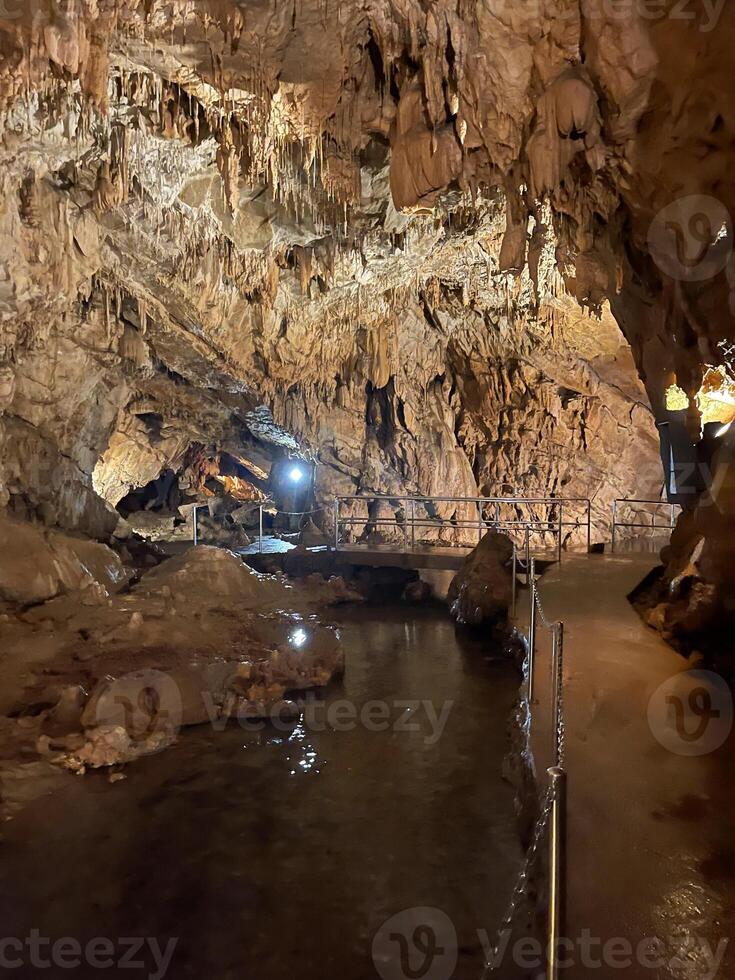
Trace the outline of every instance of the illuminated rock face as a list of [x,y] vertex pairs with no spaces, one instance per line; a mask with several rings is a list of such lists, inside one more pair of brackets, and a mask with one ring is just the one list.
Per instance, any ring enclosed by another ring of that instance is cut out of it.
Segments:
[[[695,398],[710,367],[732,384],[732,327],[735,91],[730,80],[735,8],[698,4],[694,19],[598,0],[531,3],[369,0],[236,3],[232,0],[64,0],[50,5],[6,0],[0,11],[0,155],[3,208],[0,217],[0,502],[25,515],[104,537],[114,520],[98,494],[111,503],[180,462],[193,444],[238,453],[253,407],[267,405],[277,422],[320,454],[318,493],[382,490],[453,494],[517,490],[594,497],[598,529],[614,496],[656,496],[660,484],[653,421],[634,366],[657,416],[664,417],[665,390],[675,381],[692,404],[687,421],[694,440],[703,424]],[[728,433],[712,459],[718,505],[691,513],[676,534],[670,575],[698,548],[698,574],[713,587],[713,615],[723,617],[724,576],[735,544]]]

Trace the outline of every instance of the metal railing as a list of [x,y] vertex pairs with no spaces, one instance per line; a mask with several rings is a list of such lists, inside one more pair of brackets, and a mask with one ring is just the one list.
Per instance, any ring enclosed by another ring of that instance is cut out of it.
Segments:
[[[557,559],[561,560],[565,536],[581,529],[586,536],[587,550],[591,548],[591,501],[587,498],[462,497],[422,496],[376,494],[377,495],[335,496],[333,507],[334,536],[333,543],[335,551],[345,547],[341,539],[345,531],[354,528],[399,531],[403,553],[427,546],[469,547],[469,538],[476,535],[478,543],[488,530],[502,531],[517,542],[525,542],[525,553],[529,553],[531,537],[552,536]],[[273,500],[265,500],[258,505],[258,551],[262,554],[264,537],[264,511],[276,509]],[[391,517],[370,515],[370,504],[392,503],[398,511]],[[209,506],[205,503],[192,507],[193,543],[199,542],[198,511]],[[278,511],[279,515],[304,517],[325,512],[330,508],[322,507],[300,512]],[[442,517],[436,509],[448,505],[456,505],[451,517]],[[466,538],[464,543],[437,539],[437,535],[449,534]],[[343,513],[348,508],[357,505],[365,505],[367,514]],[[457,516],[457,509],[469,506],[476,511],[472,516]],[[533,512],[544,508],[548,514],[544,517]],[[572,508],[582,512],[570,517]]]
[[[337,551],[342,545],[342,532],[352,528],[399,531],[403,551],[415,550],[417,545],[444,545],[453,543],[429,538],[423,531],[435,533],[450,532],[456,537],[465,534],[465,540],[477,533],[478,542],[488,530],[504,531],[517,540],[520,535],[552,535],[556,540],[556,556],[561,560],[565,534],[581,528],[586,533],[587,551],[591,546],[591,502],[588,498],[524,497],[461,497],[375,494],[355,496],[336,496],[334,503],[334,546]],[[370,514],[370,504],[389,503],[397,509],[393,517]],[[437,511],[455,504],[451,517],[442,517]],[[365,505],[367,513],[354,515],[354,505]],[[582,517],[569,517],[570,511],[575,507],[582,511]],[[536,511],[543,508],[547,510],[547,516],[537,516]],[[503,516],[509,509],[513,516]],[[349,506],[351,513],[343,514]],[[467,511],[462,516],[461,507]],[[470,516],[470,508],[476,512]]]
[[504,932],[511,928],[515,914],[530,882],[532,869],[544,836],[548,832],[548,885],[547,889],[548,911],[546,956],[548,980],[560,980],[560,942],[566,931],[567,825],[567,773],[565,765],[565,746],[566,738],[563,691],[563,660],[564,624],[560,621],[550,622],[546,616],[541,601],[536,579],[535,559],[531,557],[526,542],[526,559],[519,559],[517,545],[513,550],[513,589],[512,610],[515,619],[518,565],[524,568],[529,591],[528,674],[529,735],[533,714],[537,624],[538,620],[550,632],[552,639],[552,671],[553,765],[547,769],[548,783],[542,800],[540,813],[505,915],[499,929],[491,958],[485,963],[481,980],[485,980],[489,970],[499,967],[498,953]]
[[195,546],[199,544],[198,521],[198,512],[200,509],[209,508],[209,504],[206,503],[202,504],[194,504],[192,511],[193,537],[193,545]]
[[[279,515],[283,517],[297,517],[302,518],[326,512],[329,508],[321,507],[299,512],[290,512],[277,509],[273,501],[269,500],[261,503],[259,507],[259,530],[258,547],[259,553],[263,554],[264,526],[264,510],[274,511]],[[299,530],[303,530],[300,526]]]
[[559,620],[552,622],[547,618],[541,600],[536,577],[535,559],[530,557],[527,568],[530,597],[528,693],[530,720],[533,716],[535,670],[536,664],[536,634],[538,621],[552,636],[552,694],[553,764],[548,770],[549,820],[548,944],[547,955],[549,980],[556,980],[559,973],[559,940],[564,935],[566,871],[566,806],[567,778],[565,766],[565,744],[566,740],[563,691],[563,669],[564,623]]
[[[300,512],[290,512],[278,510],[272,500],[266,500],[257,504],[258,514],[258,552],[263,554],[264,530],[264,511],[276,511],[280,516],[301,518],[326,511],[329,508],[317,508]],[[199,544],[198,510],[207,509],[209,505],[205,503],[200,503],[193,506],[192,511],[193,534],[192,538],[194,546]],[[253,501],[253,512],[257,503]]]
[[[676,523],[676,518],[681,509],[680,505],[661,500],[653,500],[618,498],[613,503],[612,534],[612,552],[615,552],[620,529],[638,529],[651,532],[651,537],[656,537],[656,531],[672,533]],[[620,510],[625,507],[642,512],[642,507],[652,507],[651,522],[623,521],[619,518]],[[656,523],[657,511],[661,508],[669,508],[668,523]]]

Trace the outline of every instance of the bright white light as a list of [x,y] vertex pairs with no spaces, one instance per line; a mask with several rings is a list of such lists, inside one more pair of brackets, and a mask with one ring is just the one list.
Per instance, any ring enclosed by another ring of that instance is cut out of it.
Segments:
[[289,475],[290,479],[294,482],[298,482],[302,479],[303,475],[303,471],[298,467],[294,467],[290,470]]
[[299,627],[291,633],[289,639],[292,645],[298,648],[302,647],[306,642],[308,638],[308,634],[304,629]]
[[715,434],[715,437],[718,438],[723,436],[731,429],[732,422],[729,422],[721,426]]

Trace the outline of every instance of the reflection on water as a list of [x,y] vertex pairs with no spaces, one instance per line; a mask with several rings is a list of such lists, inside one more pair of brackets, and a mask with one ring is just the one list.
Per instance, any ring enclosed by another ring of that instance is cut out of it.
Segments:
[[[455,924],[460,947],[456,977],[477,977],[482,955],[476,929],[492,929],[500,921],[520,860],[512,790],[500,777],[508,723],[519,681],[511,666],[488,661],[479,649],[462,649],[443,611],[361,608],[340,612],[340,630],[347,656],[345,678],[314,699],[299,724],[255,731],[234,726],[219,734],[206,727],[184,731],[177,746],[127,769],[127,780],[111,785],[100,773],[73,780],[51,801],[41,801],[7,826],[0,881],[3,936],[25,936],[33,926],[49,937],[143,936],[180,937],[169,977],[286,979],[293,977],[355,980],[377,976],[370,958],[372,938],[385,919],[406,908],[425,905],[442,909]],[[64,970],[64,976],[99,976],[99,970]]]
[[[296,775],[299,771],[308,772],[313,769],[317,774],[321,771],[317,766],[317,753],[313,745],[309,742],[304,724],[301,722],[296,727],[288,740],[300,754],[297,760],[296,768],[291,770],[291,775]],[[290,762],[292,757],[288,757]]]

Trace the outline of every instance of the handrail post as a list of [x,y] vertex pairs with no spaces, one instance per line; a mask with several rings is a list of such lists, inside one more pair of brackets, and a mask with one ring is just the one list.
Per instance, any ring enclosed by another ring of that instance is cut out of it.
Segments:
[[262,554],[263,552],[263,504],[261,503],[259,507],[259,553]]
[[198,505],[194,504],[192,513],[193,521],[193,545],[196,547],[198,544],[198,526],[197,521],[198,509]]
[[513,542],[512,571],[512,602],[511,607],[512,613],[512,617],[515,621],[516,614],[517,594],[517,545]]
[[334,506],[334,543],[335,551],[337,551],[339,546],[339,508],[340,498],[335,495]]
[[483,522],[482,513],[482,504],[478,499],[477,503],[478,525],[478,545],[482,539],[482,520]]
[[530,530],[528,526],[525,527],[525,544],[526,578],[526,585],[529,586],[530,580]]
[[591,500],[587,499],[587,554],[591,553]]
[[615,499],[613,503],[613,511],[612,534],[612,542],[611,551],[614,555],[616,546],[616,533],[617,511],[617,499]]
[[404,522],[403,529],[404,549],[403,547],[404,553],[408,553],[408,505],[407,507],[408,501],[404,500],[403,502],[404,506],[403,510]]
[[560,957],[560,941],[564,936],[566,925],[567,828],[567,777],[564,769],[555,766],[548,769],[551,798],[551,808],[549,834],[548,932],[547,969],[548,980],[558,980],[560,973],[559,961]]
[[411,545],[412,551],[416,551],[415,530],[415,501],[412,497],[410,501],[411,519]]
[[529,637],[528,639],[529,651],[528,684],[528,696],[529,704],[533,704],[534,688],[534,683],[536,639],[536,590],[535,567],[535,558],[530,558],[528,568],[528,573],[530,577],[530,604]]
[[563,527],[563,503],[559,502],[559,521],[558,532],[559,536],[558,545],[558,560],[560,564],[562,557],[562,549]]

